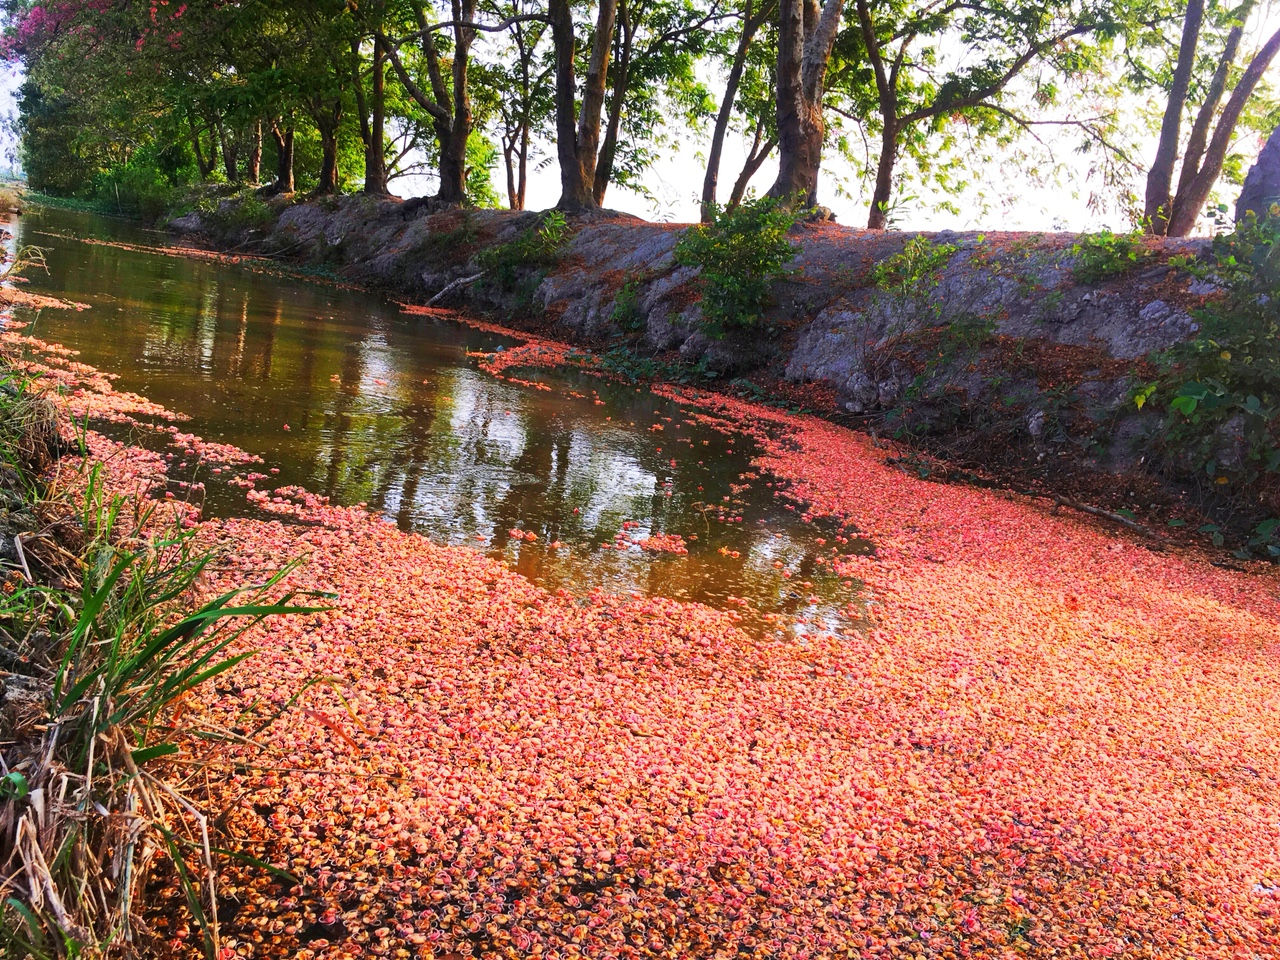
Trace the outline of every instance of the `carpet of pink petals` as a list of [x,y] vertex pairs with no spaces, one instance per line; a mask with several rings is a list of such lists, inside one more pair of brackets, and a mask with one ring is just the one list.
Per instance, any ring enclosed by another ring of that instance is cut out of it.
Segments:
[[[1229,571],[1191,554],[1154,553],[1083,518],[1053,515],[1034,503],[997,492],[927,483],[892,468],[870,439],[822,422],[715,396],[662,387],[707,420],[753,437],[781,495],[805,517],[832,517],[876,544],[875,555],[831,561],[868,585],[870,616],[829,634],[744,633],[730,613],[662,598],[547,592],[478,552],[433,544],[357,507],[335,506],[298,488],[248,491],[271,516],[202,522],[199,536],[221,552],[214,588],[259,578],[291,556],[308,558],[290,582],[337,595],[332,611],[276,621],[253,638],[259,652],[209,696],[209,718],[241,730],[281,708],[259,751],[206,754],[213,800],[238,848],[297,875],[298,887],[252,868],[228,868],[223,879],[225,954],[248,957],[548,957],[620,958],[1033,957],[1264,958],[1280,956],[1280,586],[1272,570]],[[155,923],[177,956],[192,955],[195,939],[158,892]],[[162,467],[152,454],[138,452],[137,474]]]

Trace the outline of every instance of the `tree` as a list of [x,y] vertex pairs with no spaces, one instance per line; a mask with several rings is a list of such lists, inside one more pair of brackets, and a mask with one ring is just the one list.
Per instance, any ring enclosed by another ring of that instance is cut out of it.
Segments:
[[[447,204],[462,204],[466,199],[467,146],[474,125],[468,83],[470,51],[478,30],[476,22],[477,0],[451,0],[452,20],[432,23],[425,3],[415,0],[408,4],[414,32],[398,39],[379,34],[379,39],[399,80],[414,101],[431,117],[438,144],[438,200]],[[427,72],[427,89],[417,82],[398,49],[413,39],[418,40],[420,55]],[[446,59],[439,35],[446,32],[452,37],[452,61],[445,70]]]
[[504,166],[508,204],[512,210],[523,210],[525,206],[533,135],[551,118],[554,108],[554,98],[549,89],[549,81],[555,68],[553,59],[544,62],[539,59],[539,50],[550,26],[545,20],[535,19],[533,0],[500,0],[488,4],[485,11],[506,26],[507,45],[501,53],[482,68],[485,86],[497,92],[495,113],[498,121],[498,138]]
[[779,0],[779,19],[776,86],[777,126],[780,155],[779,172],[769,194],[789,205],[811,206],[816,203],[817,183],[826,128],[823,105],[828,67],[842,12],[842,0],[828,0],[819,8],[817,0]]
[[[931,0],[854,0],[857,29],[848,36],[849,48],[842,55],[853,67],[843,72],[845,90],[857,108],[873,118],[880,137],[867,228],[884,229],[891,205],[896,168],[904,147],[923,150],[929,132],[963,117],[989,123],[987,132],[995,132],[1003,122],[1027,128],[1040,120],[1023,116],[1001,101],[1011,82],[1032,65],[1044,63],[1063,71],[1072,70],[1083,54],[1081,37],[1115,28],[1107,7],[1088,0],[1055,0],[1033,4],[1007,0],[974,5],[960,2],[938,3]],[[953,54],[949,68],[942,68],[944,45],[963,52],[958,58]],[[1036,109],[1041,110],[1051,102],[1052,89],[1047,87]]]
[[642,192],[641,174],[653,162],[655,145],[664,142],[668,117],[679,116],[685,119],[684,129],[694,126],[709,112],[709,95],[696,77],[694,67],[712,41],[715,23],[734,17],[734,10],[721,7],[718,0],[705,7],[694,6],[693,0],[619,0],[605,108],[605,118],[593,182],[593,196],[597,205],[602,204],[609,186],[617,181]]
[[[765,26],[776,10],[776,0],[746,0],[740,12],[741,25],[732,55],[720,106],[717,112],[704,177],[700,207],[701,221],[710,222],[717,207],[717,188],[724,142],[735,111],[742,113],[742,105],[738,99],[757,33]],[[766,121],[763,113],[758,112],[753,127],[753,141],[745,166],[752,172],[747,175],[747,180],[776,146],[776,136],[765,139]],[[729,209],[735,208],[742,194],[735,184],[734,195],[728,205]],[[740,178],[744,190],[746,183]]]
[[[385,85],[387,64],[386,48],[380,37],[386,12],[386,0],[377,0],[355,8],[357,34],[351,41],[352,87],[356,102],[360,134],[364,149],[364,175],[363,192],[378,196],[387,196],[389,177],[386,134],[387,102]],[[366,94],[364,77],[365,47],[369,47],[369,86]]]
[[555,112],[556,144],[561,182],[560,210],[579,211],[597,209],[599,205],[595,198],[595,177],[600,139],[601,119],[608,77],[608,66],[617,11],[617,0],[600,0],[587,70],[584,78],[580,107],[577,97],[575,28],[570,0],[549,0],[548,7],[555,58]]
[[[1248,61],[1223,105],[1223,100],[1232,81],[1247,20],[1257,7],[1256,0],[1248,0],[1239,7],[1226,9],[1210,0],[1188,0],[1182,23],[1181,34],[1155,156],[1147,176],[1144,215],[1147,231],[1159,235],[1186,236],[1193,228],[1222,172],[1234,133],[1269,65],[1280,51],[1280,28],[1270,35]],[[1185,143],[1180,138],[1183,115],[1194,106],[1192,96],[1198,85],[1204,91]],[[1213,50],[1212,72],[1206,85],[1202,83],[1206,59],[1203,55],[1206,45]],[[1176,191],[1173,185],[1173,173],[1181,154]]]

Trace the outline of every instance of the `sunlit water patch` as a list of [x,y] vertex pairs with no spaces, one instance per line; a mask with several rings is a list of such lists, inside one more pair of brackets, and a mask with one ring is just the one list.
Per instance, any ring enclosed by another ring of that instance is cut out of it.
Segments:
[[[520,341],[438,317],[407,316],[394,305],[363,293],[273,275],[259,266],[161,255],[143,248],[165,240],[126,224],[59,211],[40,211],[18,221],[15,242],[47,248],[49,273],[31,275],[30,289],[90,305],[85,312],[18,313],[39,337],[75,348],[84,362],[118,377],[115,384],[190,417],[181,430],[263,457],[264,486],[298,485],[345,505],[366,504],[408,530],[503,557],[519,572],[551,589],[644,593],[698,601],[741,612],[746,622],[835,629],[860,613],[857,585],[830,572],[833,556],[867,550],[866,543],[805,521],[751,465],[757,450],[751,438],[712,428],[681,405],[633,385],[606,382],[574,370],[536,371],[544,390],[504,381],[480,370],[470,352],[499,350]],[[217,474],[167,444],[169,436],[115,426],[111,432],[170,454],[174,477],[202,483],[205,515],[237,515],[252,510],[232,471]],[[83,242],[75,237],[127,241],[121,245]]]

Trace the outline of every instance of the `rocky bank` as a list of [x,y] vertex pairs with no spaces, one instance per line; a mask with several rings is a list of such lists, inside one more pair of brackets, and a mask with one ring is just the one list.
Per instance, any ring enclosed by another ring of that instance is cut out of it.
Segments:
[[[649,369],[720,379],[756,396],[770,396],[845,418],[855,418],[873,430],[911,436],[964,465],[1017,464],[1014,474],[1052,479],[1063,468],[1105,490],[1119,473],[1170,492],[1177,486],[1179,467],[1153,454],[1165,411],[1135,404],[1135,395],[1154,375],[1158,353],[1196,334],[1195,308],[1214,292],[1170,260],[1204,250],[1201,240],[1146,240],[1133,263],[1108,265],[1106,277],[1086,283],[1076,236],[1063,234],[944,232],[924,234],[926,250],[955,246],[938,270],[921,270],[903,250],[918,234],[864,231],[826,223],[799,223],[791,233],[799,249],[787,278],[776,284],[774,302],[760,327],[718,338],[703,331],[696,270],[675,264],[673,250],[683,226],[609,214],[569,222],[569,238],[551,267],[510,264],[498,271],[480,255],[537,228],[542,214],[498,211],[433,211],[429,203],[354,196],[301,202],[263,201],[223,200],[216,211],[173,220],[172,229],[222,249],[256,253],[333,270],[337,276],[413,302],[438,301],[602,351],[614,350]],[[1234,455],[1232,436],[1222,437],[1224,463]],[[901,281],[888,283],[882,263]]]

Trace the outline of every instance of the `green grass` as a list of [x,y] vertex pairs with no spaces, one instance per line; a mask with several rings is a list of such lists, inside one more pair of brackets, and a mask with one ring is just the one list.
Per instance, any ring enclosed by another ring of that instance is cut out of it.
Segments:
[[152,508],[111,494],[98,464],[67,473],[52,487],[44,474],[55,453],[53,409],[26,378],[11,373],[0,376],[0,487],[8,536],[17,542],[18,563],[0,563],[0,682],[19,695],[17,715],[9,715],[0,762],[0,956],[102,956],[139,937],[140,891],[156,875],[174,874],[206,955],[215,957],[218,947],[215,847],[198,797],[176,788],[170,763],[196,738],[222,735],[202,728],[181,707],[187,698],[252,655],[243,635],[268,617],[323,609],[293,604],[296,595],[281,584],[292,564],[263,582],[207,597],[203,581],[212,555],[197,545],[191,532],[160,524]]

